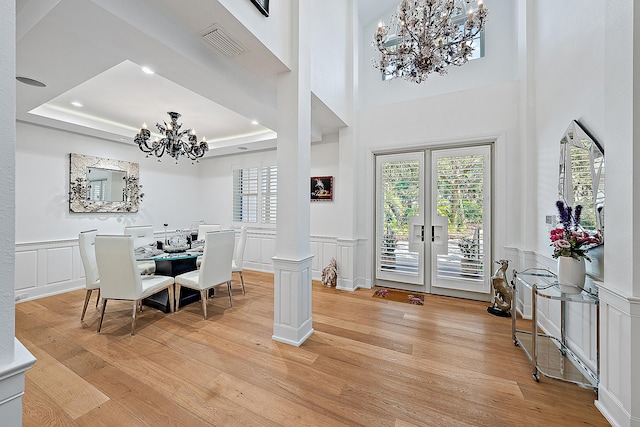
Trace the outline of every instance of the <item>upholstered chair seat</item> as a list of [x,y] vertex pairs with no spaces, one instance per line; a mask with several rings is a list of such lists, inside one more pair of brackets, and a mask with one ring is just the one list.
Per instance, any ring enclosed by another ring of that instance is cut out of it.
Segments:
[[169,294],[170,312],[174,312],[174,278],[168,276],[148,275],[143,277],[139,274],[134,252],[134,238],[129,235],[98,235],[95,239],[96,258],[100,277],[100,286],[102,301],[101,315],[97,331],[100,332],[108,300],[126,300],[132,302],[132,316],[131,335],[134,335],[137,310],[141,300],[167,288]]
[[[234,231],[221,231],[219,232],[208,232],[205,239],[205,243],[201,267],[200,269],[182,274],[175,277],[176,288],[175,292],[179,297],[181,287],[184,286],[199,291],[201,295],[203,314],[205,321],[207,318],[207,301],[209,297],[208,290],[216,286],[227,284],[230,308],[233,306],[231,290],[231,269],[235,237]],[[176,311],[179,307],[179,299],[176,303]]]

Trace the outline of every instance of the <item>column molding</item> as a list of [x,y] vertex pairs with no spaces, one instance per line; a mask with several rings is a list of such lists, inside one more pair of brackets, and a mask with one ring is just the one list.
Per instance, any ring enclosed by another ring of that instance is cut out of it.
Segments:
[[300,346],[313,332],[312,321],[312,300],[311,269],[313,256],[300,259],[288,259],[276,257],[272,257],[274,268],[274,327],[273,340],[296,346]]

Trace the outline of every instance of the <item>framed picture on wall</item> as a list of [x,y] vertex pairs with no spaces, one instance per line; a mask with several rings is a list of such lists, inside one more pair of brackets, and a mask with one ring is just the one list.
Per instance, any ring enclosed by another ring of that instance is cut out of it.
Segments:
[[312,202],[317,201],[333,201],[333,176],[317,176],[315,177],[311,177],[310,184],[310,198]]
[[268,17],[269,15],[269,0],[251,0],[252,2],[264,16]]

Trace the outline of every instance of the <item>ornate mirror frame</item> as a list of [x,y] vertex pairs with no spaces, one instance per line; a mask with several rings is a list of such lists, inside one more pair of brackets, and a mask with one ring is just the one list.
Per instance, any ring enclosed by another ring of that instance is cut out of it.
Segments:
[[[142,187],[139,183],[139,164],[123,161],[70,153],[69,210],[73,213],[101,213],[124,212],[137,212],[140,200],[145,195],[139,191]],[[123,196],[121,201],[97,201],[89,200],[89,191],[91,187],[87,179],[87,172],[89,168],[105,169],[125,172],[123,187]]]
[[570,206],[583,205],[581,224],[586,231],[604,233],[604,205],[605,201],[604,188],[605,170],[604,149],[586,129],[578,121],[573,120],[560,141],[561,145],[559,167],[559,181],[558,186],[560,199]]

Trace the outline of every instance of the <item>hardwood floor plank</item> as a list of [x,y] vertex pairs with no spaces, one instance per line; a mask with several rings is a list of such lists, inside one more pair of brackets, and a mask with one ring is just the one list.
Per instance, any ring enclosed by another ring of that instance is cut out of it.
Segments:
[[286,425],[335,426],[478,426],[502,424],[524,426],[555,425],[609,425],[594,406],[595,393],[577,386],[543,377],[539,383],[531,379],[529,362],[522,350],[512,344],[510,320],[487,315],[486,303],[428,295],[424,307],[373,298],[370,288],[348,293],[312,283],[314,333],[300,348],[273,341],[273,275],[245,270],[246,296],[241,292],[237,278],[233,283],[234,308],[229,308],[226,293],[221,290],[208,303],[209,318],[204,321],[200,304],[191,304],[170,315],[147,307],[138,317],[135,337],[130,336],[130,304],[110,302],[101,334],[96,333],[99,312],[90,304],[84,323],[79,320],[84,298],[84,290],[16,304],[16,335],[39,360],[27,374],[27,392],[24,405],[24,426],[166,426],[279,426]]
[[42,389],[61,409],[73,419],[78,418],[92,409],[107,401],[109,398],[98,390],[92,385],[66,367],[40,348],[34,346],[25,339],[24,343],[38,360],[28,372],[28,376],[34,383],[46,385]]

